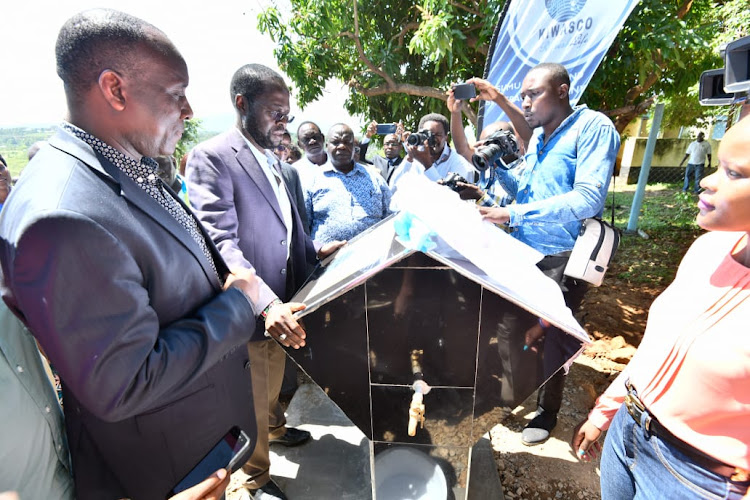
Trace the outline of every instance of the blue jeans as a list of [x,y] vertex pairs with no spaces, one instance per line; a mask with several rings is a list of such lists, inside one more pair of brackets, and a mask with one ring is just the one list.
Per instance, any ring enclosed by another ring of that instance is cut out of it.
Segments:
[[682,190],[685,192],[687,192],[689,188],[691,172],[693,174],[694,180],[694,193],[698,193],[700,190],[700,182],[703,176],[704,170],[704,164],[692,164],[688,163],[685,171],[684,182]]
[[636,424],[623,405],[617,413],[607,434],[600,464],[601,477],[600,481],[603,500],[623,499],[740,499],[747,490],[750,482],[734,482],[698,466],[677,448],[658,437],[648,433],[640,426]]

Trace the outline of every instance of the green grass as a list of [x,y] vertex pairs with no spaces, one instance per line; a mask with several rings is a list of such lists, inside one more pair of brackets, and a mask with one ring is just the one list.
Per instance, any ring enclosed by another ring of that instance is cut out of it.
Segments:
[[[619,249],[613,262],[612,269],[618,278],[633,283],[649,284],[662,287],[668,285],[674,278],[678,266],[687,249],[698,236],[704,232],[695,222],[697,197],[682,193],[678,184],[655,184],[648,186],[645,193],[637,227],[647,238],[637,233],[623,235]],[[615,194],[615,225],[624,231],[628,223],[632,202],[635,192],[635,185],[620,187],[619,185]],[[612,198],[610,193],[605,211],[604,219],[610,220]]]
[[27,152],[26,149],[17,149],[9,150],[0,150],[0,154],[4,157],[8,164],[8,168],[10,171],[13,178],[17,178],[22,170],[28,162]]
[[54,130],[51,126],[46,128],[8,128],[4,129],[0,128],[0,153],[7,160],[8,167],[13,177],[16,179],[28,162],[27,152],[29,147],[35,142],[47,140],[53,134]]

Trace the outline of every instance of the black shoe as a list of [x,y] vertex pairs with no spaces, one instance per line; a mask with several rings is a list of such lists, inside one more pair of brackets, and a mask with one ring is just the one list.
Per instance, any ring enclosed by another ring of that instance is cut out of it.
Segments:
[[247,489],[253,500],[289,500],[275,482],[271,478],[271,480],[259,488],[255,489]]
[[557,422],[557,413],[546,411],[540,408],[537,412],[536,415],[524,429],[522,433],[522,443],[528,446],[531,446],[543,443],[548,439]]
[[298,429],[292,427],[288,427],[285,434],[278,438],[269,440],[269,444],[278,444],[289,447],[292,447],[300,445],[306,442],[311,438],[311,434],[307,431]]

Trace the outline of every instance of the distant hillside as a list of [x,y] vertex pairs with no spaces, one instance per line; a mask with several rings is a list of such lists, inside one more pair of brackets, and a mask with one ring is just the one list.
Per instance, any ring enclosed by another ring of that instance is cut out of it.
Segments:
[[0,128],[0,153],[6,159],[10,171],[14,178],[17,177],[23,168],[28,163],[27,154],[28,149],[34,142],[47,140],[54,132],[54,127],[47,127],[45,128]]
[[[35,142],[46,140],[54,134],[55,127],[47,127],[45,128],[0,128],[0,153],[7,160],[9,169],[14,178],[16,179],[28,162],[27,152],[29,147]],[[218,134],[219,132],[203,130],[203,127],[199,127],[197,140],[188,146],[190,147]]]

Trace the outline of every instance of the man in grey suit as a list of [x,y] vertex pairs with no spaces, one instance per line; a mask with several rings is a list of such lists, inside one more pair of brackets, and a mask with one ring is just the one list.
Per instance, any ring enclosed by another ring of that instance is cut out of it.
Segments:
[[184,93],[188,83],[187,67],[179,52],[161,31],[140,19],[112,10],[90,10],[72,17],[61,29],[56,46],[57,71],[64,84],[69,109],[68,120],[30,163],[0,216],[1,297],[16,316],[26,324],[62,377],[67,432],[77,499],[162,499],[233,426],[241,426],[255,442],[255,423],[251,404],[251,383],[244,346],[254,333],[259,282],[251,271],[239,270],[232,274],[192,213],[155,175],[156,163],[149,157],[172,154],[192,111]]
[[272,151],[281,141],[289,118],[289,90],[280,75],[263,65],[249,63],[236,71],[231,82],[230,95],[237,114],[236,127],[195,147],[189,157],[186,170],[191,203],[231,269],[254,269],[261,281],[259,298],[255,305],[263,320],[256,324],[256,336],[266,330],[271,338],[248,343],[253,381],[253,394],[258,430],[258,443],[252,457],[242,468],[250,477],[246,485],[255,499],[286,498],[270,477],[269,442],[293,447],[310,439],[308,432],[286,427],[286,420],[278,399],[284,372],[285,353],[276,342],[295,348],[303,347],[306,334],[292,314],[304,308],[304,304],[286,303],[305,279],[310,265],[341,246],[342,242],[333,242],[317,251],[305,232],[292,192],[299,189],[297,173],[291,168],[282,168]]

